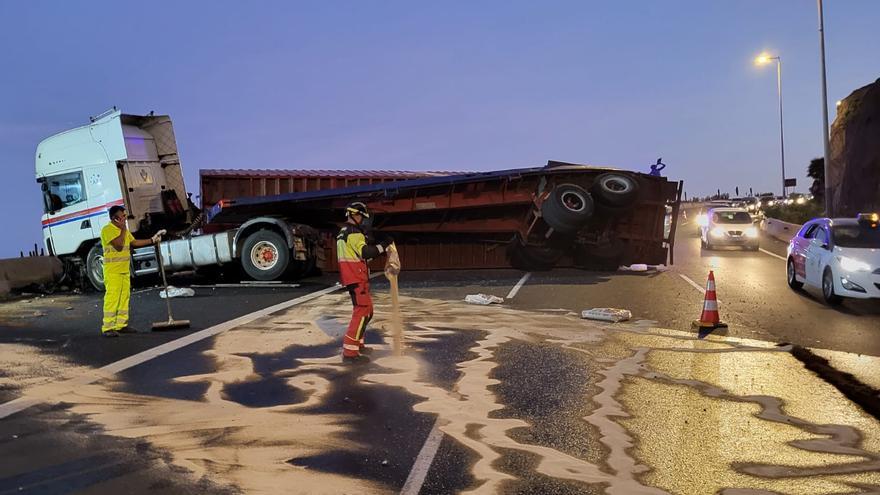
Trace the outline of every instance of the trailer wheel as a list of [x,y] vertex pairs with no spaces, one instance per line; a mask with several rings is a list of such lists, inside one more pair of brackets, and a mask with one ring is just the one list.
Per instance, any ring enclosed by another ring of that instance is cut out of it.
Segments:
[[531,246],[524,244],[518,234],[509,243],[507,249],[507,257],[512,267],[526,271],[544,271],[552,269],[563,256],[563,251],[557,248],[541,246]]
[[628,175],[617,173],[606,173],[598,176],[595,180],[591,188],[591,192],[600,203],[614,207],[627,207],[633,205],[637,198],[639,187],[635,179]]
[[248,276],[259,281],[271,281],[280,278],[287,268],[290,260],[290,250],[284,238],[275,232],[263,229],[256,232],[247,237],[243,245],[241,253],[241,265]]
[[91,286],[97,291],[102,292],[105,290],[103,269],[103,249],[101,243],[99,242],[94,244],[87,254],[85,268],[86,274]]
[[547,199],[543,202],[541,212],[545,222],[555,230],[561,233],[568,233],[575,232],[589,220],[594,211],[594,205],[591,195],[585,190],[576,184],[562,184],[555,187]]

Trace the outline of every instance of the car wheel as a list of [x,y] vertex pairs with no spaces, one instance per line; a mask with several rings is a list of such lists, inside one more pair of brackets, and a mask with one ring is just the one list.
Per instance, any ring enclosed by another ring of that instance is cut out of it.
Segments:
[[787,274],[787,280],[789,287],[795,290],[799,290],[803,287],[803,283],[796,280],[796,272],[793,258],[792,260],[790,257],[787,262],[787,268],[786,272]]
[[241,253],[241,265],[248,276],[255,280],[262,281],[271,281],[279,279],[284,273],[288,267],[290,256],[290,250],[284,238],[276,232],[263,229],[247,237],[243,245]]
[[86,258],[86,274],[90,284],[96,291],[102,292],[105,290],[103,270],[103,248],[100,242],[96,242],[89,251]]
[[842,301],[842,298],[834,293],[833,274],[830,268],[826,268],[823,274],[822,283],[822,291],[823,297],[826,303],[831,306],[839,305]]

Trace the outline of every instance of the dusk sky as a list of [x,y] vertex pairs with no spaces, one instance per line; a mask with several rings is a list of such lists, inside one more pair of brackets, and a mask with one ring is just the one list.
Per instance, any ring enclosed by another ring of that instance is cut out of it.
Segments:
[[[0,257],[12,257],[40,240],[41,195],[34,178],[34,151],[39,141],[57,132],[87,123],[89,118],[115,105],[126,113],[143,114],[152,110],[172,117],[189,190],[197,193],[199,168],[486,170],[543,165],[551,159],[645,171],[661,155],[669,178],[683,179],[689,196],[733,189],[780,192],[779,135],[775,67],[754,68],[753,59],[763,49],[782,56],[787,170],[802,192],[809,186],[804,172],[810,159],[822,155],[819,54],[815,0],[538,1],[428,2],[394,1],[238,2],[198,1],[96,2],[0,0],[2,71],[0,79],[0,203],[5,221]],[[880,0],[825,0],[829,117],[837,100],[880,77]]]

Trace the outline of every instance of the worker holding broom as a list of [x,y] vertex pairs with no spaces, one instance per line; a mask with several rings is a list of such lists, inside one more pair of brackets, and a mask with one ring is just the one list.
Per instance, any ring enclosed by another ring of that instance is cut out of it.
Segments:
[[124,207],[116,205],[109,209],[110,222],[101,229],[101,242],[103,249],[103,271],[105,290],[103,312],[102,335],[106,337],[118,337],[120,333],[135,333],[128,325],[130,290],[130,267],[131,261],[130,248],[146,246],[158,243],[166,232],[164,229],[157,232],[151,239],[139,240],[134,238],[127,228],[127,215]]
[[364,335],[368,324],[373,315],[373,307],[369,284],[369,272],[367,261],[386,253],[393,242],[390,236],[377,244],[367,243],[371,227],[371,220],[369,212],[365,204],[361,202],[352,202],[346,208],[346,222],[337,236],[337,256],[341,283],[349,292],[353,306],[352,317],[343,340],[343,363],[365,363],[370,361],[365,355],[371,351],[364,345]]

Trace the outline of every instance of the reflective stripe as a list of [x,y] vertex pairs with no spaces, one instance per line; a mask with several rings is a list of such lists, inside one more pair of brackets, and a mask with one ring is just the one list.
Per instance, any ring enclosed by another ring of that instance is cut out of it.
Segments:
[[343,347],[345,350],[358,351],[359,351],[360,347],[357,345],[344,344]]
[[718,309],[717,301],[711,300],[706,300],[704,306],[704,311],[717,311]]
[[105,256],[103,260],[103,264],[118,263],[122,262],[127,263],[130,261],[130,255],[117,255],[113,256]]
[[355,338],[355,340],[359,341],[363,338],[366,325],[366,319],[362,317],[360,320]]

